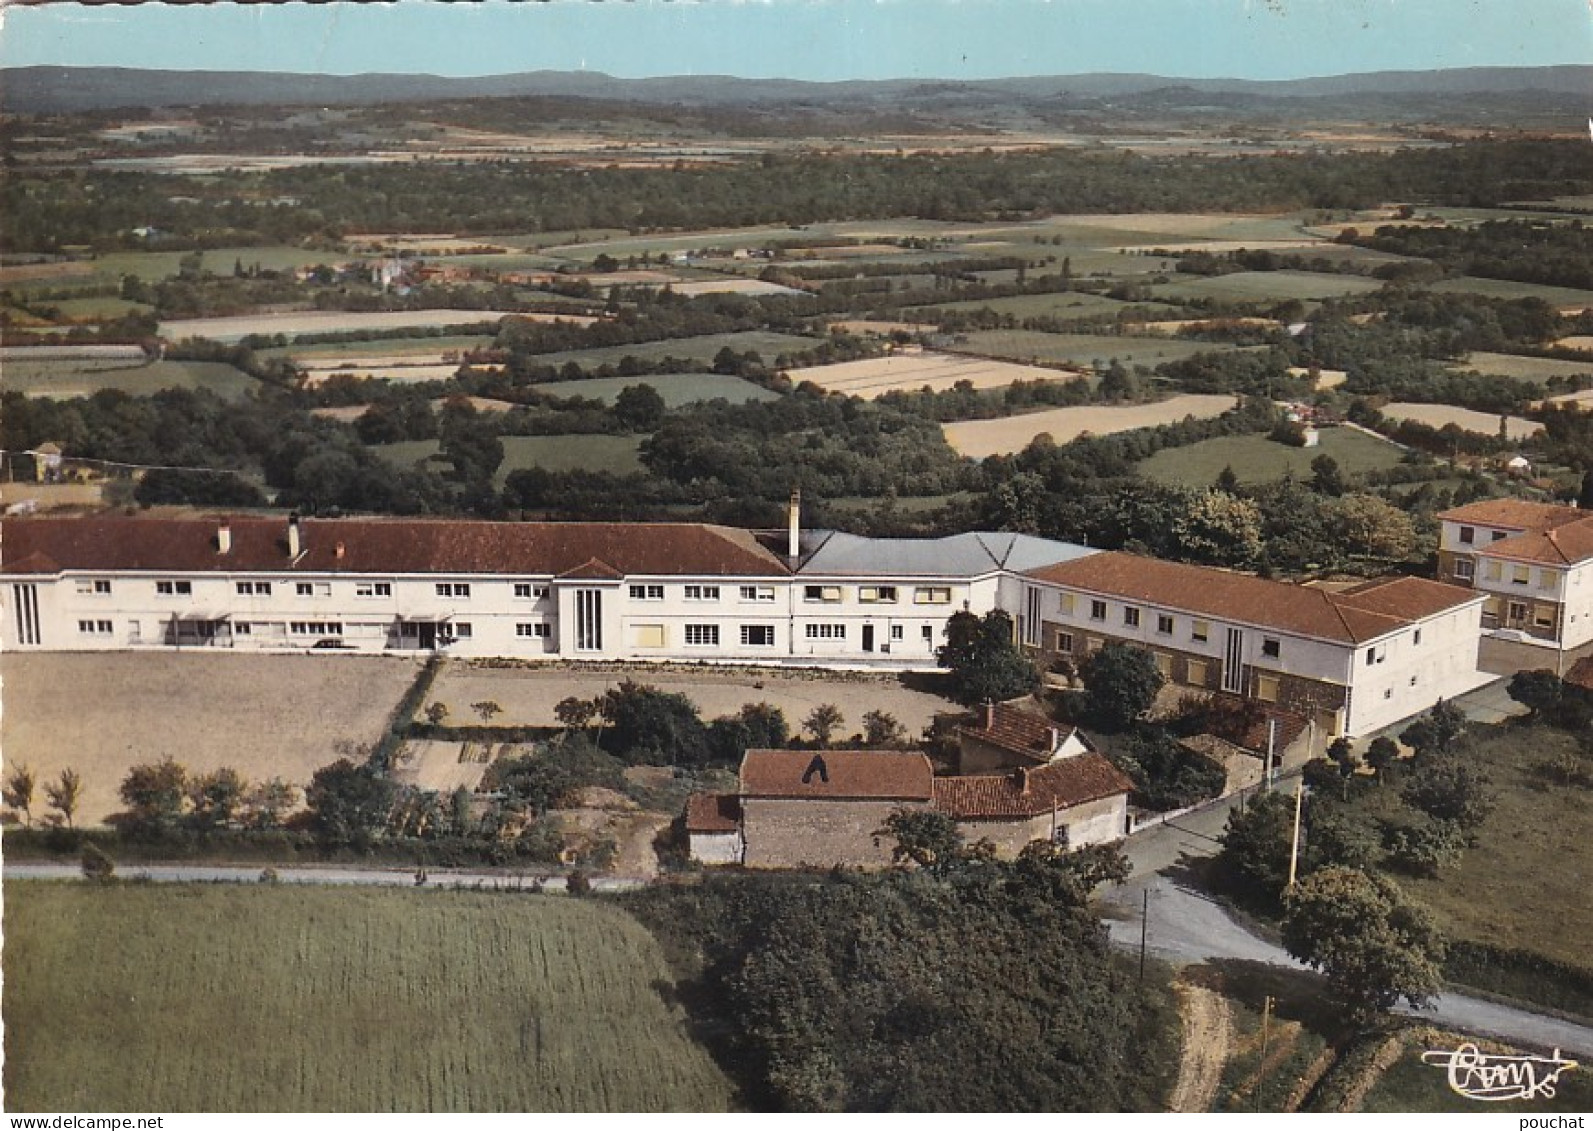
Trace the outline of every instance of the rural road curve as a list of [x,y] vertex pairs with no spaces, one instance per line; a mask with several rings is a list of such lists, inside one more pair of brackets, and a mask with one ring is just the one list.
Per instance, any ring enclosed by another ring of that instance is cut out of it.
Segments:
[[[1126,851],[1135,866],[1133,878],[1103,894],[1111,942],[1123,949],[1137,951],[1140,945],[1142,914],[1148,892],[1149,921],[1145,933],[1147,952],[1175,963],[1196,963],[1219,959],[1235,959],[1299,970],[1307,969],[1280,947],[1247,931],[1213,900],[1158,872],[1188,860],[1213,854],[1229,805],[1220,804],[1166,826],[1143,831],[1127,842]],[[1453,993],[1437,995],[1430,1009],[1400,1011],[1464,1031],[1593,1058],[1593,1027]]]

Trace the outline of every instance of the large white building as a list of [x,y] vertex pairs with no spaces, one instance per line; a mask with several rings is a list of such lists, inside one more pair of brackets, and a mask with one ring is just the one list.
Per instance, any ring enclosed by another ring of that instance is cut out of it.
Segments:
[[0,647],[51,651],[165,648],[297,649],[332,648],[372,652],[445,652],[452,655],[597,660],[824,663],[932,668],[949,616],[963,609],[982,614],[996,607],[1002,578],[1013,568],[1066,561],[1090,550],[1013,534],[970,534],[936,540],[879,540],[793,530],[781,556],[749,531],[703,524],[515,523],[382,519],[312,520],[237,516],[216,518],[8,518],[0,542],[0,579],[6,610]]
[[938,539],[871,539],[830,532],[802,532],[795,508],[790,529],[781,537],[704,524],[526,523],[385,519],[300,520],[294,517],[16,517],[0,526],[0,648],[43,651],[223,648],[269,651],[323,649],[537,659],[795,664],[932,669],[950,617],[958,611],[1012,613],[1021,644],[1043,658],[1082,657],[1110,638],[1147,647],[1174,684],[1263,700],[1313,720],[1323,734],[1366,734],[1487,681],[1476,666],[1484,594],[1414,578],[1387,579],[1336,592],[1011,534],[973,533]]

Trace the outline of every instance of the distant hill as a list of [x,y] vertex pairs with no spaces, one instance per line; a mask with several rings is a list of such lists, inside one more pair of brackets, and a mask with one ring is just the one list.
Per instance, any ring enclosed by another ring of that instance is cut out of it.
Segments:
[[709,76],[621,79],[598,73],[544,71],[473,78],[402,74],[330,75],[62,67],[0,68],[0,109],[16,113],[52,113],[146,107],[313,104],[323,106],[534,96],[569,97],[620,102],[720,106],[796,103],[812,106],[872,106],[921,102],[942,107],[953,101],[1024,104],[1062,99],[1095,105],[1157,93],[1160,104],[1189,108],[1221,104],[1224,109],[1286,105],[1292,100],[1404,100],[1444,107],[1464,116],[1466,98],[1537,96],[1537,101],[1580,101],[1593,89],[1593,65],[1532,68],[1471,68],[1436,71],[1384,72],[1291,80],[1192,79],[1139,74],[1093,74],[1031,77],[967,82],[911,80],[812,82]]

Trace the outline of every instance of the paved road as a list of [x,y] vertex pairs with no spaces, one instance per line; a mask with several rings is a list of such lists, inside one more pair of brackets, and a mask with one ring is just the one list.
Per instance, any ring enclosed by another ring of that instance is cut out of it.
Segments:
[[[454,888],[458,887],[505,891],[547,890],[564,891],[566,878],[529,873],[487,872],[427,868],[424,884],[418,884],[415,869],[279,867],[275,869],[277,882],[287,884]],[[263,868],[238,866],[126,865],[117,867],[118,879],[163,882],[260,882]],[[5,879],[82,879],[82,872],[79,865],[6,863],[3,870]],[[605,876],[592,878],[593,888],[602,891],[623,891],[645,886],[645,879]]]
[[[1180,964],[1222,959],[1235,959],[1300,970],[1305,968],[1281,948],[1241,927],[1219,904],[1169,875],[1159,874],[1213,854],[1230,805],[1222,804],[1159,828],[1144,831],[1128,841],[1127,852],[1136,867],[1132,878],[1103,895],[1113,944],[1136,951],[1140,945],[1142,913],[1149,892],[1146,948],[1151,954]],[[1553,1018],[1457,994],[1440,994],[1428,1010],[1406,1012],[1467,1032],[1503,1039],[1548,1050],[1557,1048],[1578,1056],[1593,1057],[1593,1027]]]

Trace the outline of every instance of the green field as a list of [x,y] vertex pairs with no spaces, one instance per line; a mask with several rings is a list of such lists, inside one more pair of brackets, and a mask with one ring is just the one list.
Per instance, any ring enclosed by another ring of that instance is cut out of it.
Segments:
[[[178,275],[180,259],[191,253],[183,251],[110,252],[87,261],[93,273],[56,279],[24,281],[12,285],[20,292],[42,289],[55,289],[92,281],[118,281],[125,275],[134,275],[146,281],[156,281]],[[240,261],[246,270],[257,266],[264,270],[290,270],[303,266],[341,262],[351,258],[342,253],[286,247],[214,248],[203,252],[202,269],[218,275],[231,275]]]
[[657,374],[633,377],[595,378],[575,381],[546,383],[532,386],[538,392],[557,397],[586,397],[612,404],[618,393],[626,387],[647,383],[657,390],[668,407],[673,408],[688,404],[722,398],[735,403],[778,400],[779,394],[736,376],[711,373],[691,373],[687,374]]
[[739,352],[756,351],[771,365],[779,354],[807,351],[821,344],[819,339],[762,331],[741,332],[637,343],[617,346],[556,352],[536,355],[531,360],[536,364],[561,366],[572,361],[585,368],[592,369],[605,364],[618,365],[626,355],[644,361],[655,361],[670,357],[706,364],[712,361],[717,353],[727,346]]
[[55,307],[65,320],[102,320],[119,318],[131,313],[151,313],[155,309],[147,304],[139,303],[113,296],[98,296],[49,301],[46,305]]
[[1320,444],[1314,448],[1294,448],[1256,434],[1219,437],[1187,446],[1164,449],[1137,465],[1138,474],[1167,484],[1181,483],[1200,487],[1212,485],[1225,467],[1231,466],[1240,483],[1273,482],[1291,472],[1298,479],[1310,479],[1312,461],[1323,454],[1335,459],[1344,473],[1355,474],[1392,468],[1400,463],[1403,452],[1394,445],[1349,428],[1322,428]]
[[4,1081],[8,1111],[623,1111],[726,1110],[732,1086],[687,1032],[683,1013],[668,1002],[672,978],[653,936],[618,909],[562,897],[435,891],[244,886],[112,886],[15,881],[5,884]]
[[1180,276],[1173,282],[1153,288],[1156,297],[1174,300],[1201,298],[1238,302],[1275,302],[1293,299],[1310,300],[1366,293],[1380,289],[1383,282],[1361,276],[1280,270],[1276,271],[1249,271],[1209,277]]
[[[641,466],[638,456],[640,437],[596,434],[541,436],[502,436],[505,456],[495,476],[495,483],[501,487],[511,472],[520,468],[541,467],[551,471],[586,470],[623,474],[639,470]],[[371,450],[395,465],[409,466],[438,454],[440,445],[434,440],[416,440],[372,446]]]
[[1164,337],[1156,338],[1082,334],[1055,334],[1029,331],[1000,330],[975,332],[962,336],[953,348],[954,352],[964,352],[1028,363],[1048,362],[1086,366],[1115,359],[1126,365],[1155,366],[1203,352],[1219,352],[1234,349],[1230,345]]
[[1588,940],[1593,937],[1593,901],[1588,898],[1588,861],[1593,838],[1593,792],[1561,784],[1546,767],[1556,753],[1570,750],[1576,743],[1571,735],[1541,727],[1478,728],[1480,740],[1467,759],[1488,774],[1499,804],[1480,831],[1480,846],[1466,852],[1458,865],[1434,880],[1400,877],[1399,882],[1413,898],[1432,908],[1440,926],[1450,937],[1525,949],[1580,967],[1589,967]]
[[1495,279],[1477,278],[1470,276],[1443,280],[1432,284],[1429,289],[1441,293],[1466,293],[1506,299],[1521,298],[1540,298],[1554,306],[1593,307],[1593,291],[1582,290]]
[[1593,375],[1593,358],[1583,362],[1475,351],[1463,362],[1456,363],[1449,368],[1459,371],[1475,371],[1488,375],[1503,376],[1542,383],[1549,378]]
[[432,355],[449,350],[463,351],[489,348],[495,340],[491,335],[455,335],[451,336],[369,339],[299,346],[271,347],[257,351],[257,356],[266,359],[285,357],[309,361],[319,358],[333,359],[346,356],[363,357],[408,354]]
[[90,360],[7,362],[4,368],[3,387],[29,395],[62,399],[89,395],[101,389],[117,389],[136,396],[148,395],[167,388],[207,388],[226,399],[237,399],[258,386],[258,382],[233,366],[221,362],[163,361],[129,367],[123,361],[111,365]]
[[942,312],[990,310],[999,314],[1009,314],[1017,318],[1050,317],[1061,319],[1088,318],[1115,314],[1120,310],[1131,307],[1165,311],[1168,318],[1176,317],[1179,307],[1156,303],[1128,303],[1104,296],[1077,292],[1021,295],[1002,298],[953,302],[912,309],[911,314],[935,320]]

